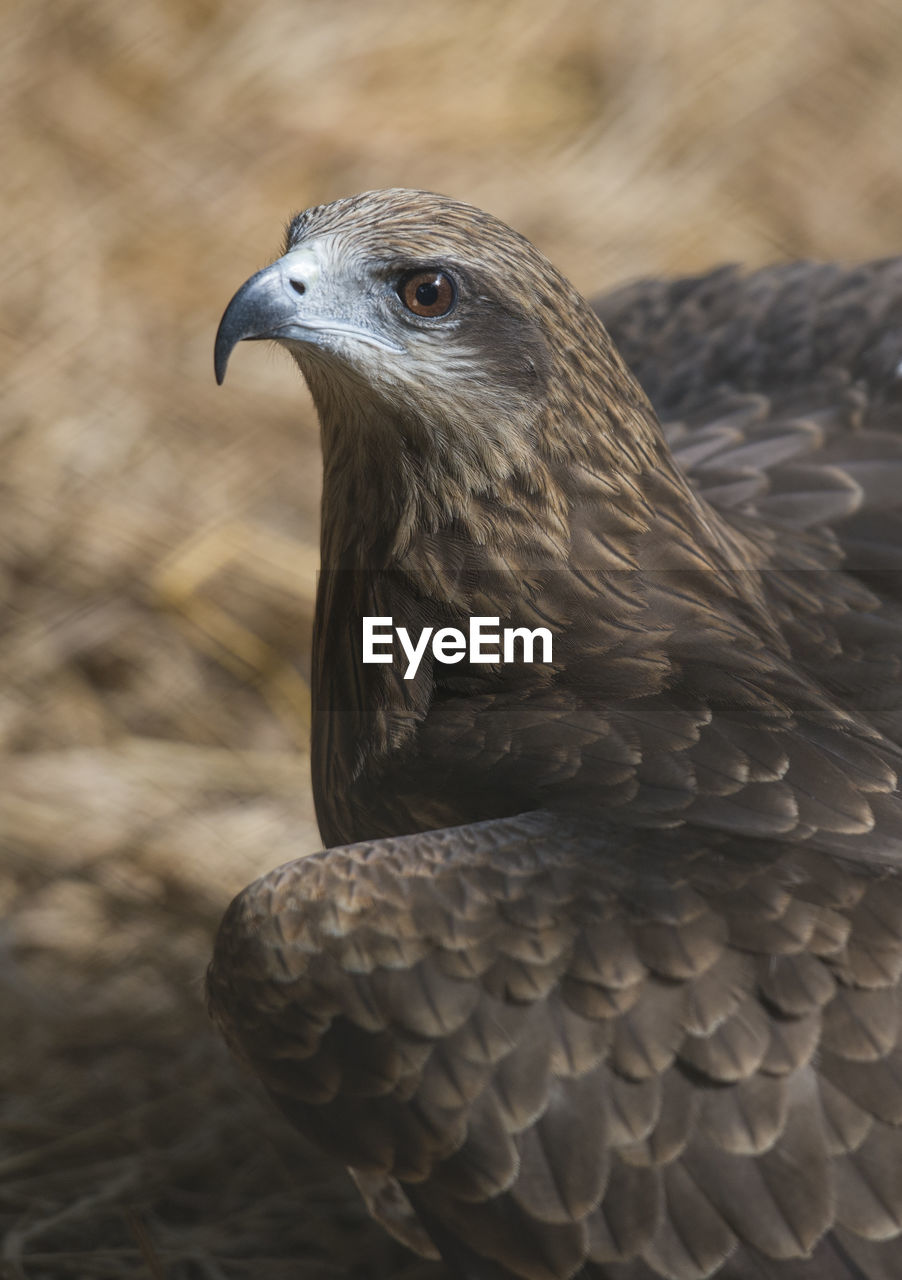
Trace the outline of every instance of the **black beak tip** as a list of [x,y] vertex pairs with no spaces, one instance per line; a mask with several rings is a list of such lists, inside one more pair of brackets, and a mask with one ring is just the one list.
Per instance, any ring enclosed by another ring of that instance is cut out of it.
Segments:
[[225,378],[228,362],[237,340],[230,331],[232,325],[226,326],[227,312],[220,324],[217,332],[214,349],[214,372],[217,385],[222,385]]

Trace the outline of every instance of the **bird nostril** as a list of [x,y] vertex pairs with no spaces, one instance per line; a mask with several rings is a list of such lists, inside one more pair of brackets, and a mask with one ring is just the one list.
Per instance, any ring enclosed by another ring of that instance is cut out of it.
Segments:
[[299,295],[303,295],[306,291],[306,286],[302,281],[291,279],[290,282],[291,286]]

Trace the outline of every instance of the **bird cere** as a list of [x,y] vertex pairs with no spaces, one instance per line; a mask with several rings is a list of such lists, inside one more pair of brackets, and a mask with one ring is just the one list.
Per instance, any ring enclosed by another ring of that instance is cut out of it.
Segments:
[[[553,662],[553,636],[548,628],[503,627],[499,632],[499,617],[470,617],[467,633],[454,627],[440,628],[424,627],[414,642],[405,627],[393,628],[393,617],[365,616],[362,621],[362,663],[391,663],[394,659],[392,633],[396,634],[407,663],[403,675],[406,680],[414,679],[431,640],[431,654],[436,661],[449,664],[460,663],[465,657],[469,663],[487,664],[541,661],[545,663]],[[541,645],[541,658],[534,657],[537,645]]]
[[632,284],[590,305],[528,241],[487,213],[430,192],[375,191],[305,211],[290,223],[283,255],[243,284],[227,307],[215,343],[218,381],[238,341],[274,339],[295,358],[316,403],[323,445],[322,561],[314,633],[311,761],[317,817],[326,849],[274,869],[237,896],[222,920],[208,977],[210,1008],[232,1050],[254,1070],[289,1121],[350,1170],[372,1214],[404,1244],[467,1280],[879,1280],[902,1274],[902,700],[902,420],[896,388],[902,259],[851,268],[809,263]]

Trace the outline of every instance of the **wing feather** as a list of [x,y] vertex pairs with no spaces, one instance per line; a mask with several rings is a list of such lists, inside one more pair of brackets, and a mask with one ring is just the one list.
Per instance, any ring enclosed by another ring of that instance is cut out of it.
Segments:
[[[209,979],[211,1005],[231,1044],[254,1068],[294,1123],[356,1171],[379,1215],[400,1238],[420,1243],[414,1210],[441,1251],[469,1274],[523,1280],[566,1280],[582,1267],[586,1277],[704,1280],[708,1275],[815,1278],[814,1259],[839,1280],[849,1249],[879,1249],[902,1267],[902,1029],[896,959],[902,951],[902,893],[891,873],[856,869],[811,846],[772,845],[768,862],[759,843],[725,835],[689,838],[686,830],[625,834],[601,823],[539,813],[468,826],[464,840],[452,829],[340,848],[282,867],[246,890],[226,913]],[[367,952],[366,939],[403,938],[404,945]],[[864,939],[888,957],[880,982]]]

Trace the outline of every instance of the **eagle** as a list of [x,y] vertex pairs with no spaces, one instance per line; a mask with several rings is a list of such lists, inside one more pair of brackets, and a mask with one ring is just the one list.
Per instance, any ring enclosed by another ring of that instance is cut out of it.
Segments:
[[[207,979],[211,1011],[233,1052],[256,1073],[290,1122],[351,1170],[372,1212],[399,1238],[465,1280],[886,1280],[902,1273],[902,723],[902,258],[858,267],[804,263],[629,285],[591,306],[527,240],[487,213],[438,194],[392,188],[313,207],[290,221],[284,254],[245,283],[227,306],[215,343],[217,381],[238,341],[275,339],[298,363],[319,413],[324,461],[321,550],[313,655],[312,785],[325,850],[277,868],[243,891],[225,912]],[[445,643],[475,619],[550,641],[518,661]],[[365,619],[434,640],[415,668],[400,651],[363,662]]]

